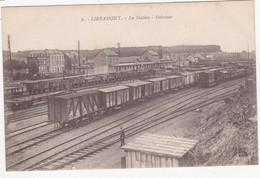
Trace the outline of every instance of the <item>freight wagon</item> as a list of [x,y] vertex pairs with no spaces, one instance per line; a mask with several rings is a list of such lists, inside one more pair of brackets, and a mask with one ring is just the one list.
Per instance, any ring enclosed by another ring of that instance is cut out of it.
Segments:
[[230,73],[226,70],[221,70],[220,73],[221,77],[221,81],[226,81],[230,79]]
[[[107,112],[111,112],[131,103],[147,97],[156,95],[173,89],[182,88],[185,86],[191,86],[194,82],[194,73],[188,72],[190,73],[183,73],[179,76],[175,75],[162,78],[157,78],[149,79],[146,81],[139,81],[122,85],[106,88],[94,90],[87,90],[79,92],[73,93],[68,94],[60,96],[55,96],[48,98],[48,115],[49,121],[59,123],[63,127],[68,124],[73,125],[85,118],[92,120],[95,115],[100,113]],[[204,71],[199,73],[199,77],[198,84],[201,87],[208,87],[216,84],[215,71]],[[236,76],[241,76],[245,75],[245,70],[240,70],[236,72]],[[225,73],[222,69],[222,73],[226,74]]]
[[100,99],[101,107],[106,111],[108,110],[113,111],[113,109],[118,109],[116,108],[122,107],[129,102],[129,87],[121,85],[117,86],[108,88],[100,89],[99,88],[100,95]]
[[52,97],[48,98],[48,117],[49,121],[56,123],[58,123],[63,127],[67,125],[67,124],[74,125],[78,122],[85,118],[90,119],[94,118],[92,117],[97,114],[101,107],[99,97],[100,99],[99,93],[100,95],[99,91],[95,90],[89,90],[85,91],[79,92],[65,95]]
[[214,71],[203,71],[205,72],[201,72],[199,75],[199,80],[198,85],[201,87],[207,87],[212,86],[216,84],[216,80],[215,73]]
[[131,102],[141,99],[145,98],[146,97],[151,96],[152,94],[153,83],[152,82],[138,81],[139,82],[135,82],[131,83],[125,85],[129,87],[130,87],[130,94],[129,92],[130,102]]
[[191,86],[195,84],[195,76],[194,72],[181,72],[183,73],[179,73],[183,76],[184,76],[184,85],[187,86]]
[[151,82],[153,83],[152,93],[155,94],[166,91],[169,89],[169,82],[168,78],[152,78],[154,79],[149,79],[146,81]]
[[173,75],[171,76],[166,77],[168,78],[169,85],[169,89],[174,89],[183,88],[184,84],[184,77],[182,76]]

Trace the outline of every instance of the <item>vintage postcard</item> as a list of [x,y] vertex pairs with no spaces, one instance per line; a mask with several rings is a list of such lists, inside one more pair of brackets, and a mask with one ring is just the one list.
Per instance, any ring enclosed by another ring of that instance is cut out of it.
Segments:
[[63,5],[2,7],[2,55],[4,95],[5,155],[6,171],[34,171],[141,168],[163,168],[258,165],[257,111],[256,88],[255,20],[254,15],[254,1],[223,1],[219,2],[175,2],[132,4]]

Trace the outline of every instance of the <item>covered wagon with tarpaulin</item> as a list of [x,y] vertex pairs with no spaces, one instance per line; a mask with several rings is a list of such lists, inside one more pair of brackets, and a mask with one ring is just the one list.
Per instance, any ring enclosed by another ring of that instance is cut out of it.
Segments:
[[87,91],[83,91],[64,95],[59,96],[51,97],[48,98],[48,117],[49,121],[56,123],[58,123],[63,127],[67,124],[75,124],[83,119],[92,119],[94,115],[96,115],[101,107],[100,108],[99,91],[97,90],[85,90]]
[[192,165],[187,165],[192,163],[190,154],[187,154],[194,148],[198,141],[179,137],[171,136],[160,135],[156,134],[147,133],[143,135],[128,143],[121,148],[125,151],[126,155],[123,160],[126,162],[122,162],[122,167],[131,168],[156,168],[171,167],[188,166]]

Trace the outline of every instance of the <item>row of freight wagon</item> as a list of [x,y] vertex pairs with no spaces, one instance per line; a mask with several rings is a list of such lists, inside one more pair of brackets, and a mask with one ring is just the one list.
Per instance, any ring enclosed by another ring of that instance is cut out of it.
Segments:
[[48,115],[49,121],[53,122],[58,123],[63,127],[68,124],[73,125],[85,118],[92,119],[95,115],[123,107],[128,104],[135,102],[141,99],[143,99],[168,91],[179,89],[197,84],[203,86],[207,85],[205,83],[209,86],[213,83],[218,82],[215,80],[225,80],[230,79],[236,77],[241,77],[245,75],[245,73],[234,72],[227,75],[226,71],[224,71],[222,77],[220,70],[211,70],[213,71],[189,72],[181,73],[181,75],[174,75],[165,77],[148,79],[144,81],[139,81],[117,86],[107,88],[92,90],[88,90],[70,94],[48,98]]
[[11,93],[15,96],[20,96],[24,94],[24,93],[33,94],[37,94],[54,91],[58,91],[63,90],[67,88],[76,88],[91,85],[105,83],[125,80],[132,79],[140,79],[146,77],[148,77],[152,75],[152,71],[146,70],[142,71],[136,71],[128,72],[130,71],[112,73],[101,75],[95,75],[89,76],[83,75],[71,76],[56,78],[31,81],[26,81],[22,83],[17,87],[7,88],[7,92]]

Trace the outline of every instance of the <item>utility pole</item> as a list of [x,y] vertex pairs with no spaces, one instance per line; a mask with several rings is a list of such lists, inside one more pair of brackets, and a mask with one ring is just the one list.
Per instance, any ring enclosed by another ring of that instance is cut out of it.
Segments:
[[120,57],[120,45],[122,44],[118,43],[117,42],[118,48],[118,57]]
[[249,43],[248,45],[248,56],[247,57],[249,62]]
[[10,64],[10,68],[11,80],[13,80],[13,72],[12,59],[11,52],[10,39],[10,35],[8,35],[8,44],[9,56]]
[[78,70],[80,74],[80,41],[78,39]]

